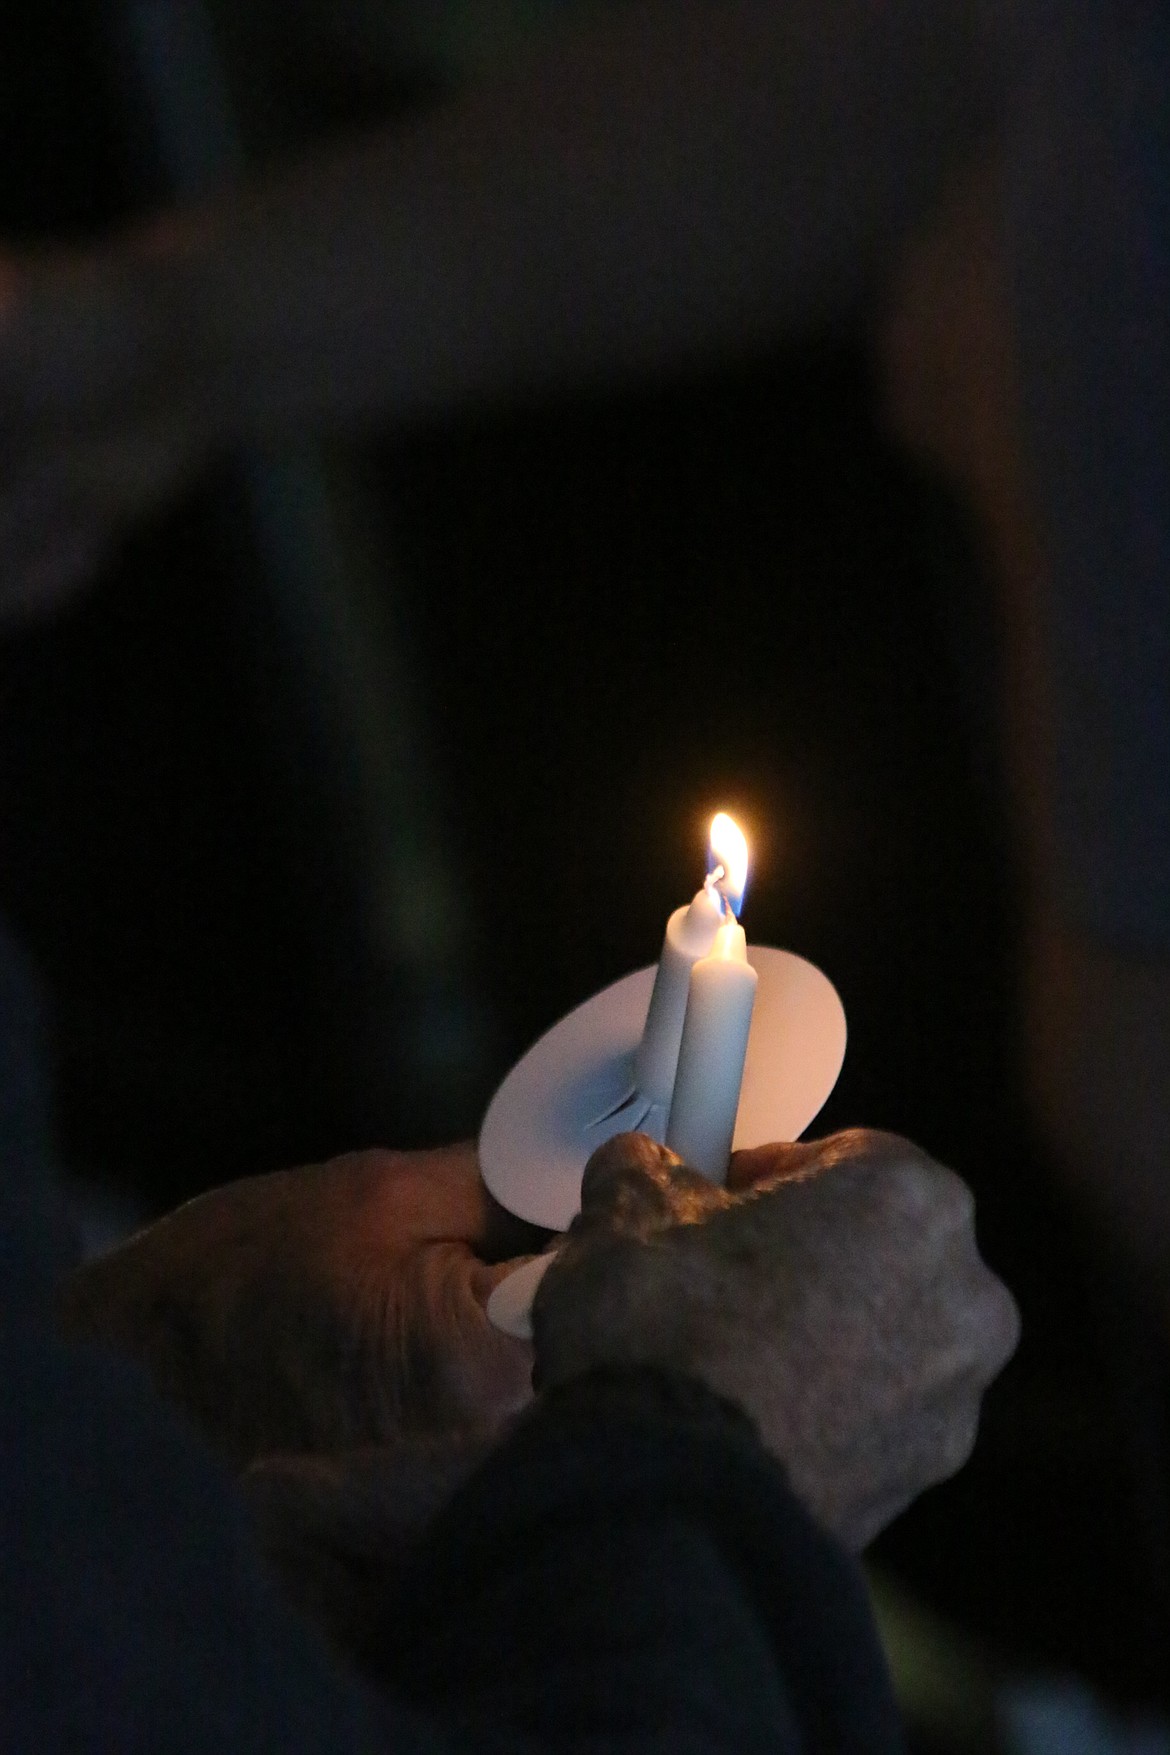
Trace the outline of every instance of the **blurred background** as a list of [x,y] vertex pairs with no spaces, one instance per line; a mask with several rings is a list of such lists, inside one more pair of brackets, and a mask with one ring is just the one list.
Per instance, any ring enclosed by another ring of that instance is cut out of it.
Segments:
[[[667,914],[698,886],[710,812],[728,807],[747,827],[755,861],[744,917],[752,938],[793,948],[821,965],[841,990],[852,1033],[843,1076],[815,1132],[860,1122],[909,1134],[975,1185],[985,1252],[1019,1295],[1026,1329],[1020,1355],[991,1397],[975,1462],[901,1521],[871,1556],[884,1629],[919,1751],[1170,1750],[1157,1716],[1170,1706],[1166,1374],[1109,1248],[1065,1208],[1029,1122],[1015,1030],[1022,912],[999,737],[1001,612],[970,510],[886,433],[868,334],[849,325],[663,384],[449,421],[361,445],[303,445],[232,461],[129,541],[97,591],[0,644],[0,905],[35,956],[51,996],[59,1132],[66,1164],[115,1228],[228,1178],[369,1144],[416,1145],[473,1133],[494,1085],[528,1043],[574,1003],[656,954]],[[468,79],[550,26],[551,6],[223,6],[56,0],[8,10],[0,69],[0,220],[10,243],[82,237],[359,121],[393,117]]]

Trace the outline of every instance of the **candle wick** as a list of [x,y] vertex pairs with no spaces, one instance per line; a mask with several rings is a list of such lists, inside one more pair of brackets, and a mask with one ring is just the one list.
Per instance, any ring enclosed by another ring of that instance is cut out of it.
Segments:
[[728,875],[723,864],[717,864],[705,880],[705,886],[716,902],[724,919],[738,920],[738,912],[727,891],[723,887]]

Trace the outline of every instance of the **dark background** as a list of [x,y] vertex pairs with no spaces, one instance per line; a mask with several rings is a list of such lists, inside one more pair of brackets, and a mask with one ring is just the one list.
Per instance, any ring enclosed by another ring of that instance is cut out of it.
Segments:
[[[1075,1667],[1122,1700],[1163,1695],[1160,1490],[1145,1477],[1159,1395],[1126,1343],[1131,1313],[1120,1277],[1060,1211],[1028,1129],[1012,1032],[1020,909],[997,741],[993,602],[964,513],[881,436],[862,335],[846,331],[668,385],[556,402],[384,439],[340,460],[363,511],[358,550],[379,581],[379,613],[363,626],[361,664],[401,706],[412,780],[402,796],[362,780],[369,759],[314,687],[313,639],[288,611],[289,569],[268,539],[246,468],[226,461],[183,504],[129,538],[98,588],[50,624],[7,635],[0,650],[0,903],[38,959],[51,996],[64,1161],[150,1213],[226,1178],[373,1143],[407,1145],[472,1133],[493,1085],[532,1038],[577,1001],[656,954],[667,913],[697,887],[710,811],[730,807],[750,828],[754,865],[744,917],[751,937],[805,953],[838,983],[851,1024],[847,1065],[818,1129],[862,1122],[910,1134],[976,1186],[985,1250],[1020,1295],[1027,1334],[1019,1359],[992,1396],[976,1462],[885,1537],[878,1556],[1011,1664]],[[166,185],[90,10],[55,6],[27,12],[3,61],[3,223],[11,240],[80,237],[157,200]],[[394,824],[400,890],[416,894],[421,942],[370,937],[370,796],[418,813],[427,853],[413,876],[411,821]],[[430,906],[439,907],[441,954],[425,954]]]

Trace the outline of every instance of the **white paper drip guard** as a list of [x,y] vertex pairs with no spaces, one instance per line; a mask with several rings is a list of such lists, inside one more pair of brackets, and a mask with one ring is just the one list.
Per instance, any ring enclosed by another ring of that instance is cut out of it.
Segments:
[[[503,1206],[522,1219],[555,1231],[566,1230],[579,1209],[582,1172],[595,1147],[619,1132],[636,1129],[661,1142],[666,1132],[667,1106],[647,1103],[634,1086],[633,1069],[656,973],[655,964],[620,979],[558,1022],[529,1050],[506,1077],[490,1103],[479,1137],[479,1163],[487,1187]],[[797,1139],[819,1112],[837,1082],[846,1047],[846,1015],[836,989],[820,969],[792,952],[750,945],[747,958],[759,975],[734,1134],[734,1149]]]

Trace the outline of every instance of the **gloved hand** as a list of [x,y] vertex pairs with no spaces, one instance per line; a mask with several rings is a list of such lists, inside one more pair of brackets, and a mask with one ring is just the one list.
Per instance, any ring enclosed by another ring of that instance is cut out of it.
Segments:
[[960,1178],[896,1136],[858,1130],[810,1143],[768,1146],[736,1155],[728,1189],[715,1187],[641,1134],[620,1135],[594,1154],[585,1171],[581,1212],[537,1291],[533,1311],[538,1387],[608,1363],[653,1363],[695,1375],[752,1415],[768,1448],[785,1463],[794,1490],[821,1522],[852,1548],[861,1549],[925,1488],[958,1470],[974,1446],[982,1394],[1015,1349],[1020,1323],[1013,1299],[980,1257],[975,1241],[972,1196]]

